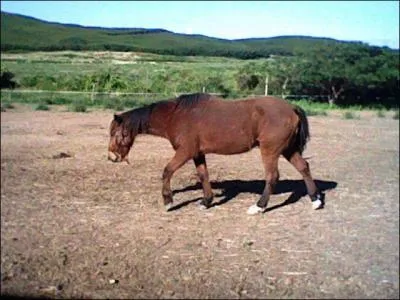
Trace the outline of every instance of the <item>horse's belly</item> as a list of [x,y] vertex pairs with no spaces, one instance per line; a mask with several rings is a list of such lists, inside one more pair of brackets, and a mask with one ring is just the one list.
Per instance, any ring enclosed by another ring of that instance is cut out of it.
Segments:
[[243,136],[232,138],[229,136],[220,136],[212,138],[201,140],[200,151],[204,153],[211,153],[227,155],[232,154],[237,154],[247,152],[251,150],[255,146],[255,142],[247,136]]

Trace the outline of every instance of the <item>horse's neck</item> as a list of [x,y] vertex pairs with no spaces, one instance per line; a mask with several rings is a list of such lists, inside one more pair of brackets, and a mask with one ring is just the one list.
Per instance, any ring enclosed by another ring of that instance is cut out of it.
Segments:
[[174,107],[175,106],[171,103],[166,103],[154,108],[151,114],[150,119],[148,134],[149,134],[166,138],[168,137],[167,130],[169,123],[170,115],[171,117]]

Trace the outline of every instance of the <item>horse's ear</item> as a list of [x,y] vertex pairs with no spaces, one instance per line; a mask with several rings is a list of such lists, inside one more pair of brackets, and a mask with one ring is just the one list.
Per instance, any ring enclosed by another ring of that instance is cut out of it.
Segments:
[[114,120],[119,124],[121,124],[123,120],[121,116],[120,115],[114,114]]

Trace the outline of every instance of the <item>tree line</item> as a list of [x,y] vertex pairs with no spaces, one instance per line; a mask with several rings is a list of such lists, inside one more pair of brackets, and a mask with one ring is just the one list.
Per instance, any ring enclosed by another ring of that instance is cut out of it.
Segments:
[[330,103],[339,105],[356,104],[366,105],[379,104],[398,108],[399,96],[400,71],[399,52],[377,47],[367,47],[359,43],[359,45],[337,46],[319,46],[300,53],[296,56],[273,59],[260,64],[252,63],[245,66],[240,70],[239,81],[242,89],[263,91],[265,84],[264,79],[268,79],[268,86],[270,93],[284,96],[291,95],[325,96]]

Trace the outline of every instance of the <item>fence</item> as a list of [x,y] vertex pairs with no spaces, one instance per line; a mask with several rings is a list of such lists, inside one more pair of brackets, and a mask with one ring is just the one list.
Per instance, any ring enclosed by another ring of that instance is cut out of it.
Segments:
[[[1,89],[2,98],[7,95],[7,99],[11,100],[18,97],[27,98],[23,95],[37,95],[33,98],[37,99],[41,98],[40,95],[44,96],[44,98],[49,98],[62,97],[69,98],[73,97],[77,95],[83,95],[84,98],[89,99],[94,103],[105,98],[118,98],[122,99],[130,97],[143,98],[150,98],[148,99],[171,97],[176,97],[183,94],[188,94],[193,92],[177,92],[172,94],[164,93],[141,93],[119,92],[100,92],[78,91],[62,91],[40,90],[33,90],[5,89]],[[208,93],[219,96],[223,95],[219,93],[212,93]]]
[[[132,100],[137,104],[175,97],[184,94],[194,93],[192,92],[177,92],[172,94],[162,93],[141,93],[119,92],[105,92],[83,91],[61,91],[39,90],[1,89],[1,97],[2,101],[10,101],[32,103],[43,102],[50,104],[67,104],[79,100],[84,101],[93,105],[100,105],[112,101],[118,101],[131,105]],[[324,95],[276,95],[274,96],[291,100],[308,99],[316,101],[327,101],[328,96]],[[247,98],[255,96],[264,96],[262,95],[249,94],[247,95],[240,95]],[[210,94],[220,96],[224,95],[218,93],[207,92]]]

